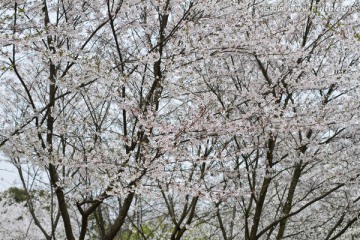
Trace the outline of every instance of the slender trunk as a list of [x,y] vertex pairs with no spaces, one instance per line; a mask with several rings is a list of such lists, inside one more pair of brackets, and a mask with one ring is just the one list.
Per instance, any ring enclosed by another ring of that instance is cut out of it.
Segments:
[[[54,186],[62,218],[63,219],[66,236],[68,240],[75,240],[72,229],[70,218],[68,211],[64,193],[62,189],[58,185],[59,178],[55,164],[51,163],[53,151],[53,137],[54,119],[52,111],[55,105],[56,93],[56,68],[50,58],[50,65],[49,72],[50,70],[49,82],[49,103],[47,111],[47,135],[46,140],[48,153],[50,161],[49,168],[49,172],[51,183]],[[48,26],[50,22],[47,6],[46,0],[44,0],[44,6],[43,10],[45,14],[45,26]],[[53,40],[51,36],[48,36],[47,39],[48,48],[55,53],[55,49],[50,46],[53,44]]]
[[265,174],[263,182],[261,188],[259,196],[256,202],[256,206],[255,213],[253,220],[253,224],[251,228],[249,239],[250,240],[256,240],[257,238],[257,233],[259,226],[263,209],[264,204],[266,197],[268,188],[272,179],[270,175],[271,174],[270,170],[273,165],[273,154],[275,147],[276,140],[277,139],[272,136],[270,136],[270,137],[267,144],[268,149],[266,159],[267,161]]
[[[296,187],[299,181],[301,174],[302,168],[302,164],[301,162],[296,164],[295,168],[288,193],[285,205],[284,205],[282,210],[283,216],[287,216],[290,212],[292,208],[292,204],[294,195],[295,193]],[[284,218],[280,223],[280,225],[278,233],[276,239],[278,240],[282,239],[286,228],[286,225],[288,218]]]
[[128,212],[132,202],[134,196],[134,192],[130,192],[125,199],[124,202],[121,207],[120,212],[117,218],[113,224],[111,226],[104,238],[104,240],[113,240],[116,236],[120,230],[124,223]]

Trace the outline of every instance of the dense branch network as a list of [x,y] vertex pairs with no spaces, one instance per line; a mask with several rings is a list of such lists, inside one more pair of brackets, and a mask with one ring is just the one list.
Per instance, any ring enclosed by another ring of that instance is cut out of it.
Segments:
[[[0,90],[0,151],[18,170],[22,189],[14,188],[3,191],[0,201],[5,210],[0,214],[1,223],[10,222],[15,231],[0,231],[1,239],[42,237],[46,239],[247,239],[338,239],[360,236],[358,228],[359,194],[358,190],[359,96],[358,72],[359,66],[359,33],[357,5],[341,1],[310,1],[301,5],[278,0],[268,4],[262,1],[172,0],[106,0],[102,1],[42,0],[5,0],[0,3]],[[18,209],[15,219],[9,219],[9,210]],[[26,223],[26,231],[20,227]]]

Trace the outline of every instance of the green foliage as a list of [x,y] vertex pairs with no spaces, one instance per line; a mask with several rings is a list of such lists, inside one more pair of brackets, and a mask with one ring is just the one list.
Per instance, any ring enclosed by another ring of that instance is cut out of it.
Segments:
[[134,231],[133,231],[129,229],[121,231],[118,235],[118,238],[115,239],[128,240],[141,240],[144,238],[141,236],[145,235],[147,239],[154,239],[154,236],[153,231],[149,225],[145,224],[143,224],[139,230],[142,231],[142,235],[139,231],[138,232],[135,228]]
[[359,42],[360,40],[360,34],[359,33],[355,33],[354,36]]
[[135,233],[129,230],[122,232],[121,236],[120,234],[120,239],[129,240],[141,240],[142,238],[141,239],[141,234],[137,233],[137,232]]
[[7,190],[7,191],[12,198],[14,198],[14,200],[18,203],[26,201],[27,197],[26,195],[26,191],[22,189],[16,187],[12,187]]
[[[133,229],[134,231],[128,229],[121,232],[116,239],[127,240],[140,240],[145,239],[141,236],[145,235],[147,239],[159,239],[168,239],[168,238],[171,234],[173,230],[173,226],[169,224],[163,224],[162,218],[157,219],[159,220],[153,220],[157,222],[156,226],[153,225],[153,221],[152,223],[145,223],[141,225],[141,227],[140,231],[142,231],[142,234],[140,233],[135,229]],[[201,230],[196,228],[194,229],[188,230],[184,236],[180,239],[189,240],[205,240],[205,238],[197,238],[193,236],[192,237],[192,233],[196,233]],[[157,231],[161,231],[160,237],[159,235],[155,238],[154,232],[156,232]]]

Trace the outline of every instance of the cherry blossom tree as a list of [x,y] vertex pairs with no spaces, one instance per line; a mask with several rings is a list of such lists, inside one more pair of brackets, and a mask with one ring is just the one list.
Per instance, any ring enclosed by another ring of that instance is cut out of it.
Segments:
[[[268,4],[262,1],[170,0],[101,0],[97,1],[47,0],[5,0],[0,3],[1,58],[0,87],[3,96],[0,101],[0,150],[18,171],[25,203],[12,203],[7,194],[1,218],[11,218],[12,227],[26,223],[32,232],[25,233],[9,229],[10,239],[40,235],[46,239],[212,239],[336,239],[356,237],[360,194],[358,190],[359,94],[358,77],[359,59],[359,32],[357,6],[352,2],[311,0],[300,6],[278,0]],[[22,218],[8,216],[12,208],[18,208]]]

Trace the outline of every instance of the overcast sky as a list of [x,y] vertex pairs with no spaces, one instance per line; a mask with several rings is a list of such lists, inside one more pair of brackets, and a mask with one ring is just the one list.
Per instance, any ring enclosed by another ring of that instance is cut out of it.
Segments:
[[18,181],[18,175],[15,167],[11,164],[5,161],[5,159],[4,155],[0,152],[0,191],[2,191],[12,186],[13,186],[17,185]]

